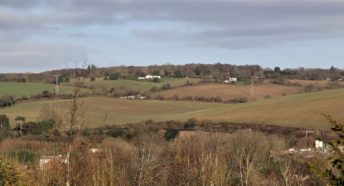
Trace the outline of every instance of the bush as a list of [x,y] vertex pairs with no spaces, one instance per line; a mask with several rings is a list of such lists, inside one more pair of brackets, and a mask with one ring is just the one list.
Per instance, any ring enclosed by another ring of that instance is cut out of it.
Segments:
[[51,119],[49,120],[44,120],[37,122],[28,122],[23,124],[23,128],[22,131],[24,134],[28,134],[29,133],[34,135],[38,135],[41,134],[46,131],[54,127],[55,127],[56,123],[55,120]]
[[168,83],[164,84],[163,84],[161,88],[163,90],[167,90],[171,88],[170,84]]
[[222,102],[222,98],[218,96],[214,98],[214,101],[217,102]]
[[4,107],[11,106],[15,104],[15,101],[13,97],[11,96],[4,96],[0,98],[0,107]]
[[191,96],[186,96],[181,99],[185,100],[193,100],[193,97]]
[[82,136],[89,137],[91,134],[91,130],[90,129],[86,127],[82,132],[82,134],[81,132]]
[[153,82],[160,82],[160,79],[159,78],[155,78],[154,77]]
[[91,76],[90,79],[90,81],[95,81],[97,79],[93,76]]
[[32,163],[34,162],[36,158],[36,154],[33,152],[25,150],[21,150],[17,151],[11,151],[9,154],[9,156],[15,159],[17,159],[21,162],[28,163]]
[[155,86],[151,88],[151,92],[154,92],[159,91],[158,87]]
[[113,129],[109,130],[107,133],[106,131],[106,135],[108,135],[112,137],[120,137],[124,136],[125,132],[123,129]]
[[178,136],[179,132],[179,130],[177,129],[168,129],[165,131],[164,138],[168,141],[170,141],[174,139]]
[[304,87],[304,92],[312,92],[314,89],[314,85],[312,84],[310,84]]
[[120,76],[120,73],[119,72],[115,72],[115,73],[110,74],[109,79],[112,80],[118,80]]
[[53,93],[51,93],[47,90],[43,90],[45,91],[42,91],[42,97],[45,98],[49,98],[53,97]]
[[29,184],[25,183],[25,180],[21,173],[18,169],[16,165],[9,161],[5,161],[1,156],[0,158],[0,185],[27,185]]
[[176,100],[180,100],[179,96],[177,94],[173,96],[172,99]]
[[159,94],[159,95],[156,96],[155,99],[162,100],[164,100],[164,97]]
[[244,103],[248,101],[246,97],[242,97],[240,98],[236,98],[226,101],[228,103]]

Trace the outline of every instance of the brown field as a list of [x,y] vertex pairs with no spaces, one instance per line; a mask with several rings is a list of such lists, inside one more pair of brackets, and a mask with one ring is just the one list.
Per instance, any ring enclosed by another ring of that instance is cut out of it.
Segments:
[[192,86],[178,88],[154,93],[153,97],[160,95],[166,98],[171,98],[176,95],[178,95],[180,99],[186,96],[191,96],[195,97],[196,96],[213,97],[220,96],[223,100],[227,100],[242,97],[246,97],[249,101],[265,99],[263,98],[266,96],[274,97],[278,96],[294,94],[300,92],[301,88],[293,86],[287,86],[271,84],[267,84],[255,85],[253,88],[253,96],[251,96],[251,85],[235,85],[217,84],[207,84]]
[[[311,84],[317,84],[323,86],[329,83],[333,83],[333,81],[321,80],[288,80],[289,82],[294,83],[299,83],[303,86],[305,86]],[[340,85],[344,85],[344,81],[340,81],[338,82]]]

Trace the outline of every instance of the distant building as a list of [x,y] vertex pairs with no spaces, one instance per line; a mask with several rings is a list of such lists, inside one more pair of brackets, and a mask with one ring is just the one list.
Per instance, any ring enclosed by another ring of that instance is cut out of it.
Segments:
[[144,77],[138,77],[139,80],[146,80],[153,79],[158,78],[156,79],[161,79],[161,76],[157,76],[147,75]]
[[315,148],[318,148],[316,149],[320,148],[324,148],[324,146],[323,141],[316,140],[315,143]]
[[119,98],[123,99],[135,99],[137,97],[133,96],[123,96]]
[[224,81],[224,83],[230,83],[238,81],[237,80],[237,78],[233,77],[229,77],[229,79]]

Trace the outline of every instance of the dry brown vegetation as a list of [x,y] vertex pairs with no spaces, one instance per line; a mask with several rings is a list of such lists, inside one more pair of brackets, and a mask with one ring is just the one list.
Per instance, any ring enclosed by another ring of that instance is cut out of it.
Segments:
[[31,178],[34,185],[64,185],[68,178],[71,185],[306,185],[310,185],[319,181],[314,178],[303,179],[308,174],[306,165],[297,159],[284,157],[279,153],[281,149],[286,149],[285,139],[275,136],[266,136],[260,133],[244,131],[239,131],[233,134],[223,133],[196,133],[192,135],[181,136],[170,142],[163,139],[162,133],[153,131],[149,132],[145,131],[129,142],[120,138],[107,138],[97,146],[101,151],[92,154],[89,150],[93,142],[88,138],[78,136],[73,142],[73,152],[70,159],[70,173],[69,178],[66,173],[67,165],[58,162],[54,162],[44,169],[40,169],[38,165],[33,164],[31,170],[26,174]]

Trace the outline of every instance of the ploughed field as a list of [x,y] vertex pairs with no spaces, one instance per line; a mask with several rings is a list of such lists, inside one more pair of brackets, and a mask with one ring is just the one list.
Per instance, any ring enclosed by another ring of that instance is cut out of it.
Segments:
[[[0,96],[12,96],[17,97],[26,96],[26,97],[41,93],[46,90],[50,92],[55,92],[55,85],[51,84],[33,83],[29,83],[11,82],[0,82]],[[62,93],[71,93],[72,91],[72,87],[63,86],[59,86],[59,92]]]
[[[343,108],[344,106],[344,89],[335,89],[316,92],[277,97],[244,103],[235,104],[212,103],[193,101],[169,101],[147,100],[125,100],[114,98],[91,97],[80,99],[82,106],[82,112],[80,121],[84,122],[84,126],[91,127],[101,126],[107,124],[117,124],[137,122],[150,119],[158,121],[173,120],[186,120],[192,117],[203,120],[224,121],[243,123],[258,123],[297,127],[316,128],[329,128],[328,123],[322,115],[323,113],[330,114],[335,118],[339,120],[344,120]],[[40,115],[45,115],[53,113],[49,108],[53,108],[61,118],[68,110],[69,100],[55,100],[53,101],[45,100],[30,102],[20,103],[8,108],[4,108],[0,109],[0,114],[7,114],[11,119],[12,124],[14,124],[14,118],[19,115],[27,117],[27,121],[39,119]]]
[[278,96],[294,94],[301,91],[301,87],[279,85],[267,83],[255,85],[252,87],[249,85],[241,85],[221,84],[213,83],[211,84],[204,84],[192,86],[182,87],[175,89],[173,89],[157,92],[153,94],[153,97],[157,97],[159,95],[165,98],[172,98],[177,95],[180,99],[181,98],[189,96],[196,97],[201,97],[201,96],[209,98],[210,97],[220,97],[224,100],[226,100],[244,97],[251,101],[263,99],[267,97],[274,97]]

